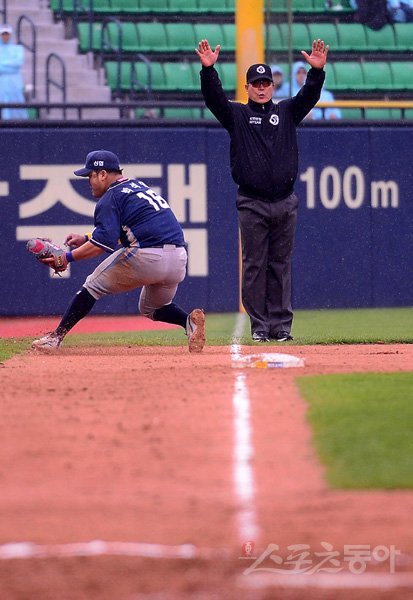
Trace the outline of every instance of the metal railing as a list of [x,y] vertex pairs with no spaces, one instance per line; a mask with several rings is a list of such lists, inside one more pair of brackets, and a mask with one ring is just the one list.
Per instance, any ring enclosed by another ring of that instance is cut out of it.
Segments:
[[[66,105],[66,68],[63,59],[56,53],[52,52],[47,56],[46,63],[45,81],[46,87],[46,109],[49,114],[50,110],[50,91],[51,87],[54,87],[61,91],[62,97],[62,110],[63,118],[66,119],[67,112]],[[60,66],[60,74],[61,76],[60,81],[54,80],[50,73],[52,62],[53,61]]]
[[[40,115],[44,112],[47,116],[52,109],[60,109],[63,114],[63,119],[59,116],[21,121],[0,121],[0,125],[4,126],[13,123],[25,126],[34,125],[39,121],[45,123],[59,121],[60,127],[64,124],[73,125],[73,120],[80,125],[90,126],[91,120],[95,126],[98,121],[100,127],[105,126],[105,122],[116,125],[125,124],[129,126],[133,122],[145,124],[174,121],[163,117],[165,109],[174,108],[188,109],[193,108],[200,109],[201,119],[187,118],[181,120],[189,123],[202,120],[211,124],[219,126],[218,122],[210,114],[202,100],[141,100],[104,103],[47,102],[30,102],[23,105],[27,109],[32,110]],[[401,112],[401,119],[389,119],[387,123],[413,126],[413,118],[406,119],[405,111],[413,108],[413,101],[366,101],[347,100],[331,102],[321,102],[316,105],[322,109],[331,108],[361,108],[364,117],[367,108],[399,108]],[[337,119],[333,121],[323,120],[311,121],[305,125],[320,126],[328,125],[347,126],[350,120],[344,119]],[[96,109],[105,110],[111,115],[108,119],[102,118],[84,118],[84,111],[89,111],[93,113]],[[0,111],[4,108],[22,108],[22,103],[0,103]],[[372,121],[366,118],[351,120],[356,124],[367,124]],[[142,111],[152,116],[148,118],[139,116]],[[118,112],[118,118],[113,118],[113,111]],[[157,111],[157,116],[153,117],[153,110]],[[182,121],[177,117],[176,121]],[[204,115],[208,115],[207,120]]]

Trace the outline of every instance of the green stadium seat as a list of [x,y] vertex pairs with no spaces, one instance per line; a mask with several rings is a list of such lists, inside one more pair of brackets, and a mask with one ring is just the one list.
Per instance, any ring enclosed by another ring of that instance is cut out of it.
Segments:
[[135,77],[138,84],[143,88],[150,86],[152,90],[161,92],[167,90],[166,79],[162,63],[158,62],[150,62],[150,82],[149,77],[148,68],[146,64],[142,62],[134,62],[135,70]]
[[201,118],[201,109],[193,107],[189,108],[172,107],[164,108],[164,115],[163,113],[164,118],[179,120],[184,119],[188,120],[199,119]]
[[89,23],[81,22],[77,24],[77,32],[79,43],[79,50],[84,53],[86,52],[93,51],[97,52],[100,50],[101,40],[101,29],[102,25],[100,22],[96,22],[92,23],[92,42],[90,39],[90,28]]
[[324,68],[324,70],[326,74],[324,86],[328,91],[330,87],[334,88],[336,83],[336,78],[335,74],[334,63],[330,62],[327,62]]
[[224,38],[222,28],[219,23],[195,23],[194,26],[194,31],[196,42],[196,47],[198,46],[198,42],[202,39],[207,39],[213,49],[218,44],[223,44]]
[[284,41],[279,28],[278,24],[270,24],[266,29],[266,45],[268,50],[278,52],[284,52],[288,50],[288,45]]
[[413,109],[411,108],[409,109],[405,109],[404,112],[404,118],[409,120],[412,119],[413,119]]
[[359,120],[363,118],[362,110],[359,108],[341,108],[342,117],[343,119],[354,120]]
[[[93,13],[97,13],[107,15],[113,14],[114,10],[112,6],[111,0],[93,0],[92,9]],[[89,0],[83,0],[83,2],[79,2],[80,5],[83,5],[85,12],[89,12],[90,5]]]
[[224,90],[228,92],[233,92],[236,88],[237,84],[236,67],[235,63],[226,63],[222,62],[217,64],[217,68],[222,84]]
[[366,35],[366,50],[378,52],[379,51],[388,51],[390,52],[397,51],[393,27],[389,24],[378,30],[374,30],[369,27],[365,27]]
[[314,7],[313,4],[313,0],[292,0],[292,9],[294,13],[305,12],[313,12]]
[[111,0],[112,8],[113,12],[115,13],[138,14],[142,12],[140,5],[140,0]]
[[[138,52],[140,48],[139,45],[136,27],[134,23],[122,23],[120,28],[116,23],[108,22],[104,27],[102,24],[102,34],[104,38],[106,49],[108,46],[115,51],[119,49],[123,52]],[[122,47],[119,46],[121,41]]]
[[224,23],[220,26],[222,27],[223,36],[222,51],[234,52],[236,48],[236,28],[235,24],[231,23]]
[[334,64],[335,78],[335,82],[329,84],[329,91],[356,91],[364,89],[364,76],[361,64],[355,61],[351,61],[349,62],[337,62]]
[[389,63],[392,75],[393,86],[393,90],[413,90],[413,62],[407,61],[393,61]]
[[364,90],[392,90],[393,86],[393,81],[389,63],[382,61],[376,61],[374,62],[364,62],[362,66],[364,77]]
[[235,15],[236,4],[236,0],[226,0],[226,12],[229,13],[234,13]]
[[105,61],[105,69],[106,79],[107,83],[112,91],[123,92],[129,91],[131,88],[132,74],[133,63],[125,61],[120,63],[120,81],[118,81],[118,61]]
[[198,8],[198,4],[197,0],[169,0],[169,13],[193,13],[195,14],[200,12],[200,9]]
[[325,44],[328,44],[333,51],[337,50],[339,45],[338,39],[338,35],[336,26],[332,23],[312,23],[308,25],[310,40],[312,41],[318,39],[324,40]]
[[199,5],[203,13],[226,13],[230,11],[227,7],[227,4],[225,0],[202,0]]
[[[139,10],[140,13],[168,13],[169,7],[168,0],[139,0]],[[137,4],[138,0],[135,0]]]
[[357,51],[364,52],[367,44],[366,37],[365,27],[358,23],[337,23],[338,41],[338,46],[337,50],[342,51]]
[[138,22],[136,26],[139,44],[139,51],[143,53],[158,52],[168,52],[168,45],[165,27],[163,23],[157,22],[152,22],[148,23],[142,22]]
[[396,23],[393,25],[395,36],[395,43],[398,51],[413,51],[413,23]]
[[[292,45],[293,49],[298,51],[303,50],[309,51],[311,47],[312,43],[312,39],[310,39],[309,31],[307,25],[303,23],[294,23],[292,29]],[[280,33],[284,47],[288,49],[289,32],[288,23],[280,23],[279,26]]]
[[194,30],[191,23],[180,23],[170,22],[165,24],[165,28],[168,50],[172,52],[182,51],[193,52],[198,43],[195,39]]
[[195,81],[192,67],[190,63],[165,62],[163,65],[165,76],[165,89],[168,91],[184,91],[199,92],[200,88],[199,80]]
[[365,119],[374,119],[382,121],[383,120],[401,120],[401,109],[387,108],[365,108]]
[[288,0],[269,0],[269,8],[270,12],[275,13],[283,13],[287,12],[288,6]]

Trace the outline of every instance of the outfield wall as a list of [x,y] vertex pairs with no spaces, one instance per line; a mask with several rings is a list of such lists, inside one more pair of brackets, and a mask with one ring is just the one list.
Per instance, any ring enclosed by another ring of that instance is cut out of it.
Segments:
[[[2,148],[0,159],[1,244],[0,269],[2,287],[0,315],[60,314],[98,260],[75,263],[64,277],[49,276],[52,272],[36,262],[25,250],[26,239],[35,236],[46,236],[61,244],[68,231],[85,232],[92,229],[94,204],[86,181],[71,175],[90,150],[106,148],[119,154],[126,175],[142,179],[167,198],[183,227],[189,246],[188,277],[180,287],[177,299],[185,309],[200,305],[209,311],[233,311],[237,309],[239,294],[238,237],[235,204],[236,190],[229,173],[229,143],[227,133],[219,128],[106,128],[49,128],[1,128]],[[300,203],[293,274],[294,308],[323,308],[412,306],[412,263],[413,183],[412,150],[413,128],[369,127],[352,128],[306,127],[299,130],[300,168],[296,188]],[[136,312],[137,292],[100,300],[94,309],[95,313],[132,313]]]

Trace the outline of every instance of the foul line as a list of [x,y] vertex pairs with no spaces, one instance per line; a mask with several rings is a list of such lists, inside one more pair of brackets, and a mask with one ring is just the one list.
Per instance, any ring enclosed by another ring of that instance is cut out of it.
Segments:
[[[233,478],[235,493],[239,506],[237,514],[239,539],[243,543],[256,540],[259,534],[255,504],[255,481],[253,469],[251,462],[254,456],[254,449],[252,441],[251,410],[249,393],[245,373],[240,370],[235,370],[234,390],[232,399],[233,411],[234,444],[233,455]],[[245,328],[246,318],[245,313],[238,313],[234,332],[232,338],[232,343],[230,348],[232,359],[241,358],[241,347],[239,343]]]

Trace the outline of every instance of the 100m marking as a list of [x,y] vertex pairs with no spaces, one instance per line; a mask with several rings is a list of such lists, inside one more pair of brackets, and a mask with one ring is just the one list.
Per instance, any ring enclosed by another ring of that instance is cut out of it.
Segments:
[[[342,176],[337,168],[333,166],[327,166],[321,170],[318,183],[319,197],[321,204],[327,209],[336,209],[343,200],[348,209],[358,209],[365,203],[366,184],[363,172],[359,167],[352,165],[347,168]],[[372,181],[370,187],[370,204],[372,208],[399,208],[399,188],[397,183],[391,179],[387,181]],[[307,208],[312,209],[316,208],[316,172],[314,167],[308,167],[306,171],[300,175],[300,179],[306,186]]]

